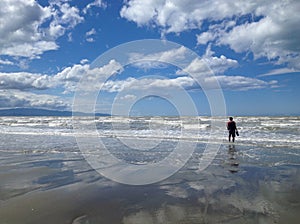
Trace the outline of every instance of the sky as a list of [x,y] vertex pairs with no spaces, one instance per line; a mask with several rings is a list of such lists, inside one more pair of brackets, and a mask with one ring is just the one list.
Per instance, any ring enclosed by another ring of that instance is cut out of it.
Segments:
[[[113,0],[0,0],[0,109],[17,108],[40,108],[54,110],[79,110],[85,108],[101,113],[142,116],[147,115],[194,115],[195,110],[198,115],[214,115],[216,108],[225,106],[226,115],[300,115],[299,97],[300,93],[300,0],[250,0],[246,1],[230,0]],[[157,46],[155,40],[165,44]],[[126,63],[120,61],[126,56]]]

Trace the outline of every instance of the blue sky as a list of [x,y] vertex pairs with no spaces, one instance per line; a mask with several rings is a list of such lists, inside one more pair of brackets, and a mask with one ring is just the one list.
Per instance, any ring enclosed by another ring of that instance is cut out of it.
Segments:
[[[183,48],[165,50],[156,48],[156,53],[147,64],[148,54],[138,55],[146,62],[123,66],[116,60],[120,55],[97,68],[97,85],[88,84],[85,88],[100,92],[94,106],[98,112],[111,113],[114,104],[126,104],[129,99],[132,104],[128,113],[134,115],[179,115],[178,108],[184,105],[184,97],[179,94],[189,94],[200,115],[211,115],[210,103],[203,88],[196,83],[191,73],[198,74],[210,91],[210,80],[214,77],[218,82],[224,97],[227,113],[231,115],[300,115],[299,95],[300,71],[300,2],[296,0],[281,1],[257,0],[242,1],[230,0],[226,1],[218,0],[147,0],[106,1],[102,0],[54,0],[50,1],[38,0],[0,0],[0,108],[15,108],[19,107],[61,110],[72,110],[73,100],[81,78],[95,74],[90,71],[90,66],[100,56],[125,43],[139,40],[152,39],[174,42]],[[186,57],[187,49],[198,54],[199,60],[192,61],[182,69],[159,60],[162,56],[172,58]],[[174,96],[179,106],[172,103]],[[203,64],[210,69],[204,71]]]

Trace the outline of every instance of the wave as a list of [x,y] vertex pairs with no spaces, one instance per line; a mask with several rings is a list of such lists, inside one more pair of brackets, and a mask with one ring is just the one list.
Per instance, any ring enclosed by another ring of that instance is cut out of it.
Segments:
[[[160,139],[174,141],[182,140],[200,142],[206,142],[212,139],[216,142],[223,143],[227,141],[226,118],[220,117],[139,117],[99,117],[95,118],[87,117],[78,117],[73,120],[69,117],[0,117],[0,134],[24,135],[75,136],[74,125],[83,127],[83,130],[75,130],[77,134],[84,136],[96,136],[106,138],[132,138],[149,140],[152,139]],[[238,144],[256,144],[273,147],[274,146],[300,148],[300,117],[235,117],[237,122],[240,135],[237,139]],[[218,122],[218,128],[214,129],[214,122]]]

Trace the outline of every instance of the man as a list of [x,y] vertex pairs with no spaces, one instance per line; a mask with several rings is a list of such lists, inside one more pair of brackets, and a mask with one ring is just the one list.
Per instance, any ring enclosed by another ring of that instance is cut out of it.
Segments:
[[227,129],[229,132],[229,143],[231,140],[231,136],[232,138],[232,142],[236,141],[235,140],[235,134],[237,133],[238,136],[238,133],[235,121],[234,122],[232,117],[229,117],[229,122],[227,124]]

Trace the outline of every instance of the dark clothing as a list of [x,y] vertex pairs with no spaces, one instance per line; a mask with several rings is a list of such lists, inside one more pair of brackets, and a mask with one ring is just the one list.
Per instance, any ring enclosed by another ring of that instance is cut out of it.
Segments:
[[236,130],[237,128],[236,127],[236,123],[233,121],[229,121],[227,124],[227,128],[229,132],[229,136],[235,137]]
[[235,137],[235,131],[229,130],[229,135],[232,135],[230,136]]
[[227,128],[229,131],[230,132],[236,132],[234,131],[238,128],[236,128],[236,123],[233,121],[229,121],[227,124]]

